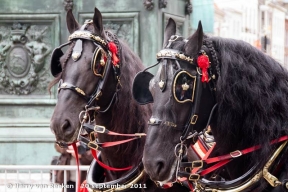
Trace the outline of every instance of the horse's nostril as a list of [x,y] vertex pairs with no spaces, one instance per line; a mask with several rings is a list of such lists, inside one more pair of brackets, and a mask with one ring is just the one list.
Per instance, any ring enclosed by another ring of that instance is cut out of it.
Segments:
[[164,167],[164,165],[163,161],[158,161],[157,164],[156,169],[158,176]]
[[65,133],[67,131],[69,131],[70,126],[71,128],[69,121],[67,120],[65,120],[61,127],[62,131]]

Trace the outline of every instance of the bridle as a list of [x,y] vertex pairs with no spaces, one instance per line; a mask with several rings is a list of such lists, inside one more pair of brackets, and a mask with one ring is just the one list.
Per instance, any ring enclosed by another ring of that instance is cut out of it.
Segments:
[[[179,127],[176,123],[156,118],[151,118],[148,123],[150,126],[159,126],[162,124],[170,128],[183,130],[179,143],[175,146],[174,153],[177,159],[176,176],[176,182],[179,182],[178,177],[186,178],[183,180],[193,183],[196,191],[199,192],[209,191],[213,192],[228,191],[242,191],[256,184],[262,177],[266,179],[269,184],[274,187],[281,185],[287,190],[288,188],[288,184],[287,180],[280,181],[274,176],[268,170],[275,161],[281,152],[285,150],[287,156],[287,144],[288,136],[284,136],[270,142],[271,145],[283,142],[274,152],[274,153],[266,164],[264,168],[259,171],[257,165],[255,165],[244,174],[238,178],[227,182],[205,180],[204,176],[213,171],[222,167],[228,163],[233,159],[252,152],[261,148],[261,146],[254,146],[246,149],[234,151],[226,155],[213,158],[208,158],[215,145],[209,149],[207,153],[201,160],[190,162],[181,162],[187,151],[186,141],[192,141],[194,144],[199,134],[194,130],[198,117],[199,108],[203,85],[206,82],[215,97],[216,85],[217,80],[220,76],[220,62],[212,42],[209,38],[203,40],[203,44],[199,53],[197,60],[185,55],[178,50],[170,49],[169,45],[180,37],[171,36],[169,43],[166,47],[157,54],[157,59],[162,61],[162,70],[160,74],[159,87],[163,93],[165,89],[167,78],[166,71],[167,60],[174,60],[178,69],[174,74],[172,86],[172,94],[176,102],[181,102],[175,95],[175,81],[177,84],[177,78],[179,74],[186,71],[185,69],[181,68],[179,61],[181,61],[187,65],[192,65],[196,67],[197,73],[194,78],[194,87],[192,97],[190,100],[185,102],[192,102],[192,110],[189,118],[184,127]],[[153,102],[153,97],[149,90],[149,83],[153,76],[147,70],[159,64],[159,61],[158,63],[137,74],[134,80],[133,87],[133,98],[141,105]],[[205,130],[207,129],[217,105],[215,100],[215,105],[211,110]],[[206,166],[211,163],[216,163],[212,166],[203,170],[205,165]],[[184,82],[182,89],[188,89]],[[188,174],[186,170],[192,170],[188,172]],[[205,77],[205,71],[207,72]]]
[[[76,139],[80,141],[90,148],[96,162],[91,163],[96,167],[100,165],[106,169],[113,171],[121,171],[130,170],[125,177],[108,183],[109,185],[115,183],[124,182],[126,186],[138,182],[144,175],[142,162],[140,165],[133,168],[131,166],[124,168],[114,168],[102,163],[100,153],[98,158],[96,151],[101,151],[101,149],[118,145],[142,138],[147,135],[143,133],[127,134],[117,133],[109,130],[105,127],[92,122],[91,112],[94,112],[94,116],[100,113],[105,113],[110,109],[116,98],[119,90],[121,89],[120,76],[121,75],[120,70],[121,65],[120,60],[122,52],[122,49],[117,36],[105,30],[106,39],[96,35],[87,30],[86,31],[88,25],[94,22],[91,20],[87,20],[81,28],[69,36],[68,40],[69,42],[58,47],[53,51],[51,59],[51,73],[55,78],[62,70],[59,58],[64,55],[61,49],[75,41],[75,45],[71,56],[74,62],[81,58],[83,47],[83,40],[90,40],[96,47],[94,51],[91,63],[91,68],[94,75],[99,77],[99,81],[95,89],[91,95],[89,95],[83,91],[83,89],[68,82],[65,82],[61,79],[58,86],[58,93],[62,90],[70,90],[72,91],[88,102],[84,107],[84,110],[79,113],[79,120],[81,125],[75,132],[73,136],[70,140],[72,142]],[[105,109],[101,109],[97,104],[102,96],[103,90],[107,83],[108,77],[112,67],[115,78],[116,82],[115,91],[108,105]],[[130,137],[129,139],[111,142],[100,143],[95,135],[98,134],[103,134]],[[92,189],[96,188],[102,185],[95,182],[93,178],[96,176],[91,176],[87,178],[87,183],[90,184]],[[55,142],[61,147],[66,147],[71,144],[68,142]],[[80,134],[86,131],[90,138],[88,139]]]
[[[120,67],[118,63],[112,65],[111,62],[113,62],[112,57],[115,53],[111,52],[108,45],[112,43],[117,46],[119,52],[119,56],[121,52],[121,47],[118,40],[116,36],[115,36],[109,32],[106,32],[106,36],[108,37],[108,41],[99,36],[94,35],[90,31],[86,30],[87,26],[93,22],[92,20],[87,20],[81,28],[69,36],[68,40],[69,42],[62,45],[55,49],[52,54],[51,61],[51,72],[53,76],[57,76],[58,73],[62,71],[61,65],[59,61],[60,57],[63,55],[62,48],[70,44],[74,40],[76,41],[75,45],[73,49],[72,56],[73,61],[75,62],[81,57],[83,48],[83,40],[88,40],[92,42],[96,47],[93,56],[91,64],[91,69],[95,75],[100,77],[99,81],[93,93],[89,95],[83,91],[83,89],[79,87],[68,82],[65,82],[61,79],[58,86],[58,93],[62,90],[70,90],[72,91],[88,102],[85,107],[85,111],[80,113],[79,116],[81,124],[92,118],[90,118],[89,111],[95,110],[99,113],[108,111],[115,99],[118,91],[120,90]],[[108,78],[108,74],[112,67],[117,81],[117,85],[113,96],[107,108],[103,110],[96,106],[92,106],[95,101],[99,100],[101,97],[103,89],[107,83]],[[71,139],[73,142],[79,135],[78,133],[82,126],[76,130],[74,135]],[[102,71],[97,72],[96,66],[97,60],[100,60],[98,65],[100,66]],[[65,143],[60,143],[60,145],[65,146]],[[80,119],[83,118],[83,120]]]
[[[152,126],[160,126],[161,124],[178,130],[182,130],[182,134],[180,138],[180,142],[175,146],[174,153],[177,159],[177,163],[176,180],[178,177],[181,159],[186,155],[187,151],[186,141],[194,139],[198,134],[194,129],[198,119],[201,98],[203,86],[203,82],[207,82],[212,92],[216,91],[216,83],[217,79],[220,75],[219,63],[218,58],[214,49],[211,49],[212,46],[210,41],[205,42],[200,51],[197,59],[187,56],[182,52],[178,50],[169,48],[173,42],[183,38],[174,34],[169,40],[168,44],[164,49],[157,53],[157,57],[158,63],[147,68],[137,74],[133,83],[133,97],[138,103],[142,105],[153,102],[153,97],[149,90],[149,82],[154,76],[146,70],[158,65],[162,60],[162,68],[158,85],[162,92],[165,91],[167,80],[167,60],[173,60],[176,64],[172,86],[172,94],[176,102],[183,103],[187,102],[192,104],[192,108],[188,120],[183,127],[176,124],[177,123],[156,118],[150,118],[148,124]],[[182,65],[189,65],[197,69],[197,75],[192,75],[178,63],[182,61]],[[184,100],[177,95],[176,87],[182,87],[182,92],[187,93],[189,92],[188,97]],[[206,78],[208,73],[211,78],[204,80],[202,73],[206,70]],[[205,60],[205,66],[204,67],[198,63],[200,59]],[[211,63],[216,63],[218,64],[210,67],[211,61],[218,60]],[[185,78],[185,83],[181,84],[178,83]],[[213,116],[213,109],[210,116]],[[187,44],[187,40],[182,40]],[[209,119],[208,126],[211,119],[210,117]]]

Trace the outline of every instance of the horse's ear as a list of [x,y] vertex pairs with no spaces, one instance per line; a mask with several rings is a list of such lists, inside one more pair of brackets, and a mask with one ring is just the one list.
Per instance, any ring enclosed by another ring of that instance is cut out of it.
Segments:
[[68,30],[71,35],[73,33],[80,28],[80,26],[76,20],[72,12],[72,10],[68,10],[66,16],[66,21]]
[[201,21],[199,21],[197,30],[195,32],[192,36],[188,38],[188,41],[185,47],[185,54],[190,56],[194,56],[198,54],[198,53],[201,49],[203,42],[203,37],[204,35],[202,26]]
[[95,29],[95,33],[101,35],[103,38],[104,36],[103,29],[103,25],[102,16],[101,12],[95,7],[93,19],[94,29]]
[[163,48],[166,48],[164,47],[168,44],[168,40],[169,40],[171,36],[176,34],[176,25],[175,21],[171,18],[169,18],[168,22],[165,29],[164,35]]

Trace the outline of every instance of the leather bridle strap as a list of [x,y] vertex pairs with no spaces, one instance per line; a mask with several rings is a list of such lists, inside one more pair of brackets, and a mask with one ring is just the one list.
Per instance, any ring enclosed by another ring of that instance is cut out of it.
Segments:
[[96,150],[92,149],[91,150],[92,155],[99,165],[105,169],[112,171],[124,171],[129,170],[133,167],[131,166],[130,166],[123,168],[117,168],[111,167],[105,164],[98,159]]
[[[95,125],[94,126],[90,124],[86,123],[84,123],[83,126],[87,132],[88,131],[89,133],[93,131],[94,131],[98,133],[101,133],[109,135],[113,135],[122,136],[133,137],[138,136],[136,137],[146,136],[146,134],[144,133],[140,133],[128,134],[124,134],[111,131],[107,129],[103,126]],[[88,127],[88,130],[87,129]]]
[[[225,160],[230,159],[236,158],[246,154],[250,153],[259,149],[263,146],[260,145],[258,145],[242,150],[237,150],[228,154],[212,158],[205,160],[205,163],[209,164]],[[272,140],[270,143],[270,145],[278,143],[284,141],[288,140],[288,135],[284,136],[283,136],[278,139]]]
[[[243,150],[237,150],[228,154],[220,156],[207,159],[200,160],[191,162],[185,163],[186,167],[189,167],[186,165],[191,165],[189,166],[193,168],[198,167],[194,164],[198,164],[199,169],[200,167],[201,169],[204,165],[204,163],[207,164],[216,163],[216,164],[206,169],[199,172],[197,173],[199,174],[195,174],[194,175],[195,171],[190,174],[181,172],[179,175],[189,177],[189,180],[197,180],[201,177],[199,176],[203,176],[211,172],[216,170],[225,165],[234,159],[246,154],[253,152],[261,148],[262,147],[261,145],[257,145]],[[285,141],[287,141],[288,139],[288,135],[287,135],[271,141],[270,144],[271,145]]]
[[81,183],[79,182],[81,182],[80,177],[80,170],[79,166],[80,166],[78,154],[78,149],[76,143],[75,142],[73,143],[72,144],[75,154],[76,161],[77,167],[78,178],[75,179],[78,179],[78,183],[77,188],[78,190],[76,191],[80,192],[80,187]]
[[121,140],[112,142],[108,142],[100,143],[95,141],[93,142],[92,140],[92,142],[84,137],[80,136],[82,137],[79,137],[80,141],[86,144],[90,148],[92,148],[96,150],[101,150],[103,148],[115,146],[129,142],[134,140],[139,139],[139,137],[129,138],[131,139]]

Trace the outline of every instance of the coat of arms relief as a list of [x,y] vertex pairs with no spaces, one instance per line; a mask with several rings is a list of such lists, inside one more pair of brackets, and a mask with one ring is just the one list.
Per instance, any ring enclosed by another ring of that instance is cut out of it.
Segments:
[[51,32],[47,26],[43,25],[32,25],[15,23],[10,25],[0,27],[0,94],[23,95],[32,94],[41,95],[47,92],[46,88],[50,77],[49,71],[46,66],[47,58],[47,56],[51,53],[52,49],[51,41],[49,35]]

